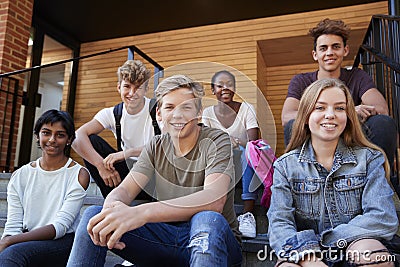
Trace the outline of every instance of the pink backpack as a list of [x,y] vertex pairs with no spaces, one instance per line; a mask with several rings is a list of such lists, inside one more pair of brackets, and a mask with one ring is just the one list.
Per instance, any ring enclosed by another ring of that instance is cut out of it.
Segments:
[[[274,152],[270,145],[266,141],[262,139],[257,139],[259,140],[249,141],[246,146],[246,151],[245,153],[247,161],[250,167],[252,167],[258,177],[264,186],[264,190],[260,202],[264,207],[269,208],[270,205],[271,193],[272,195],[271,188],[273,181],[273,164],[276,159]],[[254,191],[260,184],[252,180],[250,184],[249,191]]]

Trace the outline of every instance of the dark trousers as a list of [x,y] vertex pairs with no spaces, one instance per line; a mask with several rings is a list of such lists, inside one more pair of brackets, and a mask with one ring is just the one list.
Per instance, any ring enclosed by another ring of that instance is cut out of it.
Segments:
[[74,240],[74,233],[69,233],[58,239],[50,240],[40,240],[28,241],[15,244],[12,245],[3,250],[0,254],[0,266],[5,267],[26,266],[33,267],[37,266],[44,267],[62,267],[66,266]]
[[[395,189],[398,194],[400,193],[399,186],[398,177],[394,177],[393,172],[395,152],[397,148],[397,128],[395,123],[393,119],[386,115],[376,115],[368,118],[368,120],[363,123],[363,130],[365,134],[369,141],[380,147],[385,153],[388,159],[390,166],[392,174],[392,183]],[[294,120],[290,120],[284,127],[284,137],[285,147],[287,146],[290,140],[291,135],[292,127]]]
[[[100,156],[104,158],[108,156],[109,154],[118,152],[105,141],[105,140],[97,135],[90,135],[89,138],[91,143],[93,147]],[[93,179],[96,183],[100,190],[104,198],[114,189],[114,187],[110,187],[105,184],[96,167],[84,159],[85,166],[89,171]],[[130,170],[126,161],[122,161],[114,164],[115,169],[117,170],[122,180],[127,176]],[[143,190],[135,199],[148,200],[153,199]]]

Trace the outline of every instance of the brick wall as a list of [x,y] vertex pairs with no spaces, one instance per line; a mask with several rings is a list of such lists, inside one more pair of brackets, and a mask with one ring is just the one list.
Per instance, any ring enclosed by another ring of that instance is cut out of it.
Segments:
[[[0,72],[5,73],[25,68],[28,51],[28,42],[30,34],[31,23],[33,8],[33,0],[0,0]],[[14,91],[15,80],[3,78],[0,90],[0,171],[4,171],[6,167],[5,165],[7,154],[7,149],[9,140],[10,124],[12,113],[12,105],[13,99],[12,95]],[[15,121],[12,148],[10,167],[14,166],[15,151],[17,138],[20,109],[22,101],[21,97],[18,97],[15,113]],[[21,96],[24,79],[24,75],[16,75],[11,77],[18,81],[17,93]],[[10,88],[8,84],[12,85]]]

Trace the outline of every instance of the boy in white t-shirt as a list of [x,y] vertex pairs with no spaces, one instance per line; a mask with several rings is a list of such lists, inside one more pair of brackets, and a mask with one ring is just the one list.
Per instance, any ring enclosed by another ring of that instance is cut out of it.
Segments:
[[[86,166],[89,170],[92,177],[100,189],[103,197],[106,197],[111,190],[120,184],[122,179],[129,173],[129,169],[141,152],[143,147],[154,135],[154,130],[149,110],[150,99],[145,97],[148,86],[148,80],[150,77],[150,72],[140,60],[128,60],[117,70],[118,80],[117,89],[121,97],[123,103],[121,121],[121,145],[122,151],[117,151],[109,144],[105,140],[98,136],[104,129],[108,129],[112,131],[117,139],[116,124],[113,111],[114,107],[104,108],[97,113],[92,120],[86,123],[79,128],[76,133],[76,139],[73,145],[73,149],[83,158]],[[142,198],[148,198],[143,192]]]

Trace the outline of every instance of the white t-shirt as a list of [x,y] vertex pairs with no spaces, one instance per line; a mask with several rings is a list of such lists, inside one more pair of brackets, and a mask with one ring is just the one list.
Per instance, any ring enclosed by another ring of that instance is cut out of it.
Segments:
[[216,115],[214,110],[214,106],[211,106],[204,109],[202,117],[203,124],[210,127],[220,129],[228,133],[230,136],[244,140],[249,140],[247,133],[247,130],[254,128],[258,128],[258,125],[255,111],[252,105],[248,103],[243,102],[240,107],[237,115],[234,122],[230,127],[226,128],[221,124]]
[[8,187],[7,194],[8,210],[7,219],[3,236],[21,234],[25,228],[30,231],[46,225],[52,224],[56,231],[55,239],[61,238],[67,233],[73,233],[77,228],[80,217],[80,211],[83,204],[86,193],[85,189],[80,184],[78,178],[80,170],[83,167],[76,162],[74,166],[70,166],[72,159],[70,158],[62,168],[52,171],[43,170],[40,166],[40,158],[36,160],[36,167],[32,167],[30,163],[23,166],[12,174]]
[[[121,146],[123,150],[134,148],[141,147],[151,140],[154,135],[154,129],[152,123],[152,119],[150,115],[149,108],[150,99],[145,98],[145,103],[144,107],[138,114],[132,115],[128,114],[126,110],[125,105],[123,105],[122,116],[120,121],[121,127],[121,138],[122,142]],[[117,139],[116,132],[115,120],[113,112],[114,107],[108,107],[110,108],[105,108],[99,111],[94,117],[105,129],[111,130],[114,134]],[[136,159],[136,156],[131,158]]]

